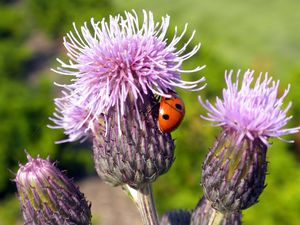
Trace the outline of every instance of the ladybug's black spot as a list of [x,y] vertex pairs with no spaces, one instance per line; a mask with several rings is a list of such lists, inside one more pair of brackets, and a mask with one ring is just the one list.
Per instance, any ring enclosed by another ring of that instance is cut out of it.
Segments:
[[175,104],[175,106],[178,110],[182,110],[182,105],[178,104]]
[[168,114],[164,114],[163,116],[162,114],[162,118],[165,120],[169,120],[169,115]]

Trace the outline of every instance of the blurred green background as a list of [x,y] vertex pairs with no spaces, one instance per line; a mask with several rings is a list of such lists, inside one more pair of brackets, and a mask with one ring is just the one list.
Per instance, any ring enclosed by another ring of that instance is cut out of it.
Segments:
[[[224,69],[243,69],[252,68],[258,71],[269,71],[275,78],[281,80],[281,93],[289,83],[293,84],[286,100],[294,102],[290,114],[295,116],[288,126],[296,126],[300,124],[300,2],[296,0],[251,0],[245,1],[231,0],[200,1],[184,0],[158,0],[154,1],[104,0],[25,0],[21,1],[0,0],[0,174],[0,224],[14,224],[20,213],[15,191],[15,185],[11,180],[17,170],[18,162],[25,162],[24,148],[32,155],[50,156],[54,160],[58,160],[62,169],[68,170],[68,174],[79,180],[94,173],[89,144],[69,143],[55,146],[54,141],[64,138],[62,131],[52,130],[46,127],[54,110],[53,99],[58,93],[52,82],[62,78],[49,70],[57,66],[56,57],[65,58],[62,37],[71,29],[73,21],[80,25],[91,17],[98,19],[127,10],[135,9],[139,14],[142,9],[152,10],[158,22],[161,16],[168,14],[172,17],[168,36],[172,37],[174,25],[182,28],[185,23],[189,22],[189,31],[182,43],[188,38],[194,28],[197,32],[192,44],[202,42],[202,47],[197,55],[184,64],[184,68],[191,68],[197,65],[206,65],[205,69],[195,75],[183,75],[183,79],[195,79],[205,75],[208,84],[207,88],[199,93],[184,93],[179,90],[186,105],[186,116],[182,125],[172,134],[176,141],[176,159],[172,168],[154,184],[155,196],[160,214],[171,208],[193,209],[202,195],[200,184],[201,163],[219,130],[198,116],[204,113],[196,98],[199,94],[212,100],[221,93],[224,83]],[[295,225],[300,223],[300,135],[286,137],[297,140],[295,144],[287,144],[274,139],[272,147],[268,150],[269,172],[267,179],[267,187],[261,196],[259,203],[244,211],[243,224],[274,225]]]

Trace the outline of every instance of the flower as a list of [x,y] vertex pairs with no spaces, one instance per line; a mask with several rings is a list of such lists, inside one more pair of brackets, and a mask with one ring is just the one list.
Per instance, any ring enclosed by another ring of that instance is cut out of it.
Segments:
[[91,218],[90,203],[87,202],[84,196],[71,180],[51,163],[48,159],[43,159],[39,157],[33,158],[27,153],[28,162],[24,165],[21,165],[17,173],[15,180],[17,186],[19,199],[21,204],[22,211],[25,224],[30,224],[61,225],[59,224],[72,225],[78,224],[87,225],[91,224]]
[[216,104],[214,107],[207,99],[204,103],[200,96],[199,98],[200,104],[208,111],[207,116],[201,116],[205,119],[216,123],[216,126],[220,126],[227,130],[232,130],[239,134],[238,141],[239,143],[245,136],[251,140],[258,138],[268,146],[268,138],[272,137],[279,138],[284,135],[299,132],[300,127],[290,128],[283,128],[292,117],[292,116],[287,117],[286,115],[291,106],[291,101],[283,110],[282,108],[284,99],[289,91],[290,85],[278,99],[278,94],[279,80],[275,82],[266,72],[264,78],[261,72],[259,76],[252,88],[254,70],[247,70],[244,75],[240,89],[239,88],[239,78],[240,70],[237,74],[235,83],[232,83],[232,75],[233,71],[228,72],[225,72],[225,78],[227,86],[227,89],[223,89],[223,100],[217,97],[216,100]]
[[[153,13],[143,11],[144,19],[141,24],[135,11],[131,12],[125,12],[125,16],[118,15],[114,17],[110,15],[109,22],[104,19],[96,23],[92,18],[90,25],[86,23],[78,30],[74,24],[74,32],[68,33],[64,40],[64,45],[70,59],[68,64],[58,59],[62,66],[53,71],[73,77],[71,84],[56,84],[65,89],[65,97],[55,99],[56,111],[52,120],[57,126],[51,126],[57,128],[63,128],[69,137],[66,141],[74,141],[85,137],[94,127],[98,122],[99,117],[107,115],[112,108],[117,112],[119,131],[121,135],[120,120],[124,114],[127,97],[132,94],[135,103],[139,99],[143,102],[149,93],[161,96],[169,96],[167,92],[174,91],[178,87],[189,90],[199,90],[204,87],[200,85],[205,78],[193,81],[185,81],[181,79],[181,73],[190,73],[200,71],[204,66],[188,70],[182,70],[182,63],[197,53],[200,45],[196,45],[191,51],[186,52],[187,47],[194,37],[195,31],[179,51],[176,46],[183,37],[187,29],[187,24],[181,34],[177,35],[177,27],[171,41],[167,43],[166,35],[169,25],[169,16],[162,17],[161,23],[154,22]],[[136,112],[140,112],[136,105]]]
[[201,181],[204,191],[205,198],[209,201],[212,207],[225,214],[238,212],[251,206],[257,202],[260,195],[263,191],[265,187],[265,180],[267,169],[266,153],[269,146],[268,139],[271,137],[279,138],[283,135],[299,132],[300,127],[290,128],[283,128],[292,117],[286,115],[291,106],[291,102],[282,110],[283,101],[289,90],[290,85],[279,98],[278,93],[279,81],[275,82],[266,72],[264,79],[261,73],[255,83],[252,85],[254,71],[247,70],[244,75],[240,89],[239,87],[239,75],[240,71],[238,71],[235,83],[232,83],[231,78],[233,72],[225,73],[225,77],[227,88],[223,90],[223,99],[217,98],[215,107],[208,101],[203,102],[199,96],[200,104],[208,110],[207,116],[201,116],[205,119],[216,123],[216,126],[221,126],[222,130],[206,157],[202,167],[202,176]]

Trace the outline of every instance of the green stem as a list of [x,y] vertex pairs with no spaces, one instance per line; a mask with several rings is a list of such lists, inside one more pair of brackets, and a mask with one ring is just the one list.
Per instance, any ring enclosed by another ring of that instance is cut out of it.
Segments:
[[143,224],[146,225],[159,225],[157,212],[156,209],[154,200],[151,187],[151,184],[146,184],[145,186],[137,190],[132,188],[128,186],[126,187],[130,193],[137,206],[139,212],[142,218]]
[[220,225],[224,217],[224,215],[220,212],[214,209],[213,208],[213,212],[210,218],[210,220],[208,224],[209,225]]

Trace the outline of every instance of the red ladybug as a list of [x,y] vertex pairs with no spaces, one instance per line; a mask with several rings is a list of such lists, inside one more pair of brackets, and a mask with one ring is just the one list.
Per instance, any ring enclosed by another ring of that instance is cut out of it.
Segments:
[[158,126],[161,132],[164,133],[171,132],[177,128],[181,122],[185,114],[185,108],[184,103],[177,95],[168,93],[172,96],[170,98],[162,97],[161,98],[159,110],[158,122]]

